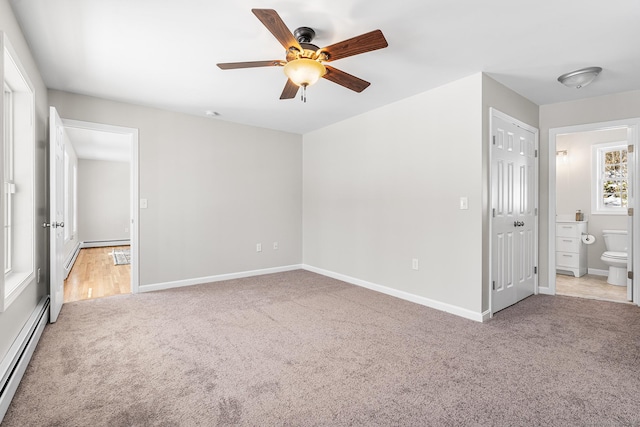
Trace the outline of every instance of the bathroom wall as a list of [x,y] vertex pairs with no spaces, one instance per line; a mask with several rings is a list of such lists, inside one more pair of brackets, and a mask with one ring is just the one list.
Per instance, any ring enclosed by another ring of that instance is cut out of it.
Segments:
[[585,132],[558,135],[556,139],[556,151],[567,150],[567,156],[556,158],[556,212],[557,216],[568,215],[573,217],[578,209],[585,213],[585,219],[588,219],[588,231],[596,237],[596,242],[588,247],[588,270],[602,270],[602,274],[609,268],[599,259],[605,250],[605,245],[602,236],[602,229],[627,229],[628,216],[624,215],[596,214],[591,213],[591,191],[592,145],[600,143],[622,141],[626,141],[628,133],[626,129],[619,129]]

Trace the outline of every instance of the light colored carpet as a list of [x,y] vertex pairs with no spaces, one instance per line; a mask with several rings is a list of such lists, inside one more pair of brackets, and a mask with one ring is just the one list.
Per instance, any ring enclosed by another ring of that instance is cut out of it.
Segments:
[[635,306],[565,297],[533,296],[506,310],[484,325],[304,271],[296,271],[151,293],[120,296],[65,304],[57,323],[47,326],[2,427],[19,426],[343,426],[347,425],[438,426],[626,426],[640,425],[640,310]]

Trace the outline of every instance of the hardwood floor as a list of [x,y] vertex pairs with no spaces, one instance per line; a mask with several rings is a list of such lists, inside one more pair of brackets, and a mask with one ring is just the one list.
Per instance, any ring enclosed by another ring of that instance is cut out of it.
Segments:
[[588,274],[578,278],[568,275],[557,274],[556,277],[556,294],[562,295],[618,302],[627,302],[627,287],[611,285],[607,283],[607,277]]
[[115,249],[128,249],[128,246],[87,248],[81,250],[71,271],[64,283],[64,303],[68,302],[98,298],[120,294],[131,293],[130,280],[131,265],[115,265],[111,253]]

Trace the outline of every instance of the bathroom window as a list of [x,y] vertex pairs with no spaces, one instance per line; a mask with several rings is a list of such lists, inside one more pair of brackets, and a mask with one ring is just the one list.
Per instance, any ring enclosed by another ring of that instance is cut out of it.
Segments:
[[621,142],[607,143],[594,145],[592,154],[593,160],[592,208],[592,213],[599,214],[626,214],[628,205],[628,193],[627,146],[626,141]]

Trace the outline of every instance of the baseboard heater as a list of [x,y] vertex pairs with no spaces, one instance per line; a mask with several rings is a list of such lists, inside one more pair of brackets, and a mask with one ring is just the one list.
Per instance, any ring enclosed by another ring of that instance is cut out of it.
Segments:
[[1,423],[21,380],[44,329],[48,321],[49,305],[49,297],[45,296],[41,300],[9,350],[7,354],[0,363],[0,373],[1,377],[0,388],[0,423]]
[[130,239],[117,239],[115,240],[83,241],[81,244],[81,248],[93,248],[98,247],[117,246],[130,245]]

